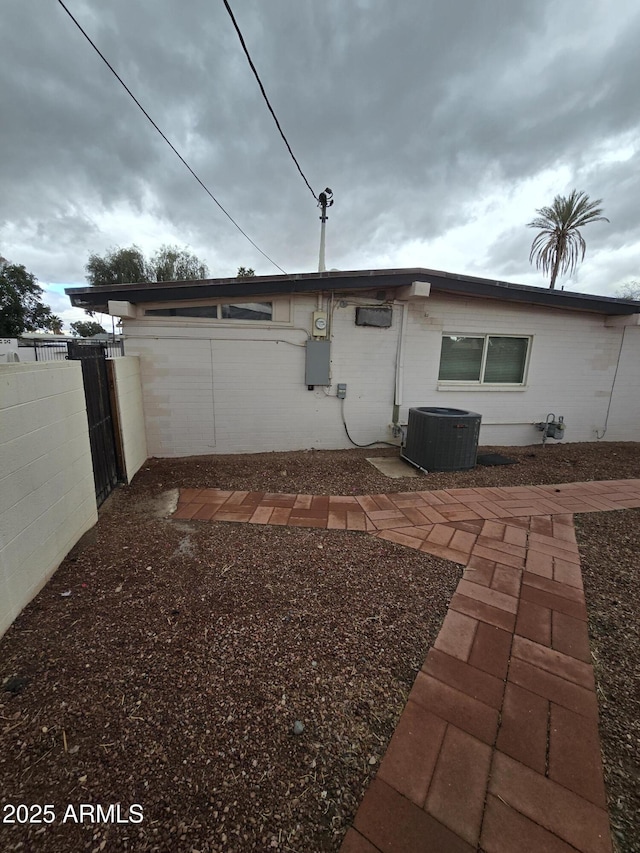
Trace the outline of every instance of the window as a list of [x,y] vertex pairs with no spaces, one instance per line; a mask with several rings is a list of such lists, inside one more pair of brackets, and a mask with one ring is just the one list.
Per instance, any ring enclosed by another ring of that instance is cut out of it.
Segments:
[[151,309],[145,310],[145,315],[158,316],[183,317],[200,317],[217,319],[218,315],[218,306],[186,306],[175,308]]
[[503,384],[520,385],[524,384],[527,360],[531,338],[525,337],[484,335],[480,336],[445,335],[442,340],[440,367],[438,380],[442,382],[456,382],[486,384]]
[[235,303],[205,306],[181,306],[173,308],[151,309],[145,309],[145,316],[189,317],[206,318],[228,320],[259,321],[271,321],[273,317],[273,305],[270,301],[263,303]]
[[273,312],[273,307],[271,302],[265,303],[249,303],[227,304],[221,305],[221,315],[222,319],[230,319],[260,321],[268,321],[272,320]]

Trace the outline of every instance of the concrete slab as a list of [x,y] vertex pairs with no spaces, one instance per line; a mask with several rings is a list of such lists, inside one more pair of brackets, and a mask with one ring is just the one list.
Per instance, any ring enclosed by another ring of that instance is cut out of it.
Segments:
[[373,465],[379,471],[386,476],[393,479],[414,478],[419,476],[418,470],[398,457],[375,457],[373,458],[367,458],[366,461]]
[[155,518],[169,518],[174,514],[178,506],[179,496],[180,491],[177,487],[163,492],[157,496],[137,503],[135,509],[136,511]]

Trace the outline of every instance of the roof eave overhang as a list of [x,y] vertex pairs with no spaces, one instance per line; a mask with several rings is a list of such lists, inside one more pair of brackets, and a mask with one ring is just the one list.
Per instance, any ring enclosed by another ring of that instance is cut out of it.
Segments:
[[134,284],[76,288],[69,288],[65,290],[74,306],[82,308],[100,304],[106,306],[108,300],[120,299],[133,303],[138,303],[246,296],[271,296],[323,291],[376,290],[409,285],[415,280],[415,271],[372,271],[371,274],[361,272],[334,274],[320,274],[243,279],[227,279],[157,283],[142,285]]
[[69,288],[65,290],[74,307],[106,311],[108,302],[119,300],[131,303],[186,301],[194,299],[283,296],[296,293],[366,291],[407,288],[417,281],[429,283],[431,292],[463,297],[480,298],[567,310],[584,311],[612,316],[638,313],[640,303],[608,297],[538,288],[417,268],[400,270],[381,270],[303,274],[291,276],[258,277],[247,279],[223,279],[142,284],[111,285],[96,287]]

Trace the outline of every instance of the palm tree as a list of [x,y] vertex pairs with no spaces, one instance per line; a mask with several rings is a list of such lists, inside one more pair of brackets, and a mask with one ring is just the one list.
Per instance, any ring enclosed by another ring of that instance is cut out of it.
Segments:
[[586,245],[579,228],[589,223],[603,220],[609,222],[602,214],[601,199],[590,201],[587,194],[574,189],[568,197],[557,195],[554,199],[551,207],[543,207],[535,212],[539,215],[526,226],[541,230],[532,243],[529,260],[546,275],[550,273],[550,289],[554,289],[558,273],[574,272],[579,261],[584,260]]

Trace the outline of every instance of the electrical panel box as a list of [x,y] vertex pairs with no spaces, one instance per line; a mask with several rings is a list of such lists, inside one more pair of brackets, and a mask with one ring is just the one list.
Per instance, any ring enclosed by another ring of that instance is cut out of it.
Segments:
[[307,340],[306,345],[305,378],[305,385],[310,386],[318,385],[325,386],[330,385],[330,341],[322,340]]

